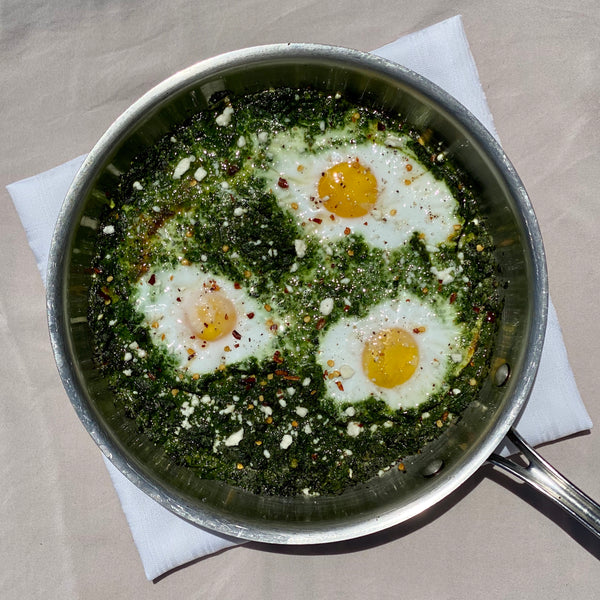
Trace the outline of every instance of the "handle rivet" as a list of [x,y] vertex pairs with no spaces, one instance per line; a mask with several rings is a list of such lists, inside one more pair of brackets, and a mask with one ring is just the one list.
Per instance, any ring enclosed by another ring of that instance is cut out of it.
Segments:
[[494,376],[494,381],[496,386],[501,387],[506,383],[509,378],[510,374],[510,366],[506,363],[502,363],[496,370]]
[[421,473],[424,477],[429,478],[434,476],[440,472],[444,466],[444,463],[442,459],[434,459],[422,469]]

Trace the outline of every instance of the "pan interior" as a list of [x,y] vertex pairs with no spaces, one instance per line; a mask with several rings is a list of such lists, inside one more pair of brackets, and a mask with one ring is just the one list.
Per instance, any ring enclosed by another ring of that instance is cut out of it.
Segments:
[[[343,49],[298,45],[287,45],[252,49],[212,59],[175,75],[142,98],[113,125],[90,154],[75,181],[59,219],[49,263],[48,294],[50,331],[59,369],[74,406],[88,431],[113,463],[142,490],[179,515],[201,525],[236,537],[279,543],[313,543],[333,541],[367,534],[412,517],[447,495],[475,471],[499,442],[525,402],[533,381],[543,338],[546,292],[543,253],[535,219],[525,193],[508,160],[479,123],[459,105],[428,82],[406,70],[376,58]],[[136,155],[203,107],[214,93],[227,90],[237,94],[272,87],[306,87],[344,93],[357,101],[403,115],[418,128],[432,128],[450,158],[464,167],[481,188],[481,212],[488,218],[506,288],[505,303],[493,364],[509,363],[511,375],[505,385],[498,386],[493,373],[483,386],[478,401],[470,406],[459,422],[417,456],[405,460],[406,472],[392,471],[334,497],[286,498],[254,495],[217,482],[198,479],[190,470],[173,465],[163,451],[151,444],[119,410],[92,360],[93,352],[87,320],[90,274],[89,267],[94,251],[95,227],[107,194]]]

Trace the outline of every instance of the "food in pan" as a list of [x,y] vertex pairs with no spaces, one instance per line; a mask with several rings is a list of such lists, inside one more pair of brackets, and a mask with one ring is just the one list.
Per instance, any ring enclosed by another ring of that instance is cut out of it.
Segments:
[[386,115],[341,97],[308,90],[278,89],[245,96],[221,95],[190,121],[165,136],[151,151],[135,159],[107,201],[98,233],[89,316],[98,363],[123,411],[177,464],[187,466],[200,477],[216,479],[261,495],[335,494],[393,469],[404,469],[402,458],[415,453],[459,419],[462,411],[476,397],[487,372],[501,301],[492,242],[477,208],[476,190],[429,131],[417,131],[399,115]]

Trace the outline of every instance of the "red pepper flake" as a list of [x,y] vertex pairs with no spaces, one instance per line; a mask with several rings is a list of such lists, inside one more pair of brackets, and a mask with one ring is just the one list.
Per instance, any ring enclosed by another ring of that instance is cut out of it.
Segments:
[[345,235],[349,235],[351,233],[351,229],[348,227],[347,226],[344,230],[344,233]]
[[234,282],[234,288],[237,289],[241,289],[241,284],[238,282]]
[[278,325],[276,324],[272,324],[269,329],[272,331],[276,331],[278,329]]
[[285,189],[289,188],[289,184],[287,180],[282,177],[281,176],[278,180],[278,184],[281,188]]
[[232,163],[227,163],[226,166],[226,171],[229,176],[233,176],[234,175],[240,170],[240,166],[236,164]]
[[486,315],[486,321],[490,323],[494,323],[496,319],[496,315],[492,311],[488,311]]
[[344,389],[341,381],[337,381],[335,382],[337,386],[340,391],[344,391]]
[[147,375],[150,380],[154,381],[156,380],[156,376],[152,373],[148,372]]
[[152,274],[148,281],[149,286],[150,285],[154,285],[156,282],[156,278],[155,274]]
[[449,299],[450,304],[454,303],[457,297],[457,294],[454,292],[452,292]]
[[283,376],[285,380],[292,381],[298,381],[300,380],[300,376],[292,375],[288,375],[290,374]]
[[315,326],[317,330],[321,330],[325,325],[326,323],[326,319],[324,318],[320,318],[317,322]]
[[237,340],[241,340],[242,336],[237,330],[233,330],[232,332],[232,336]]
[[276,351],[273,357],[273,362],[274,362],[278,364],[282,364],[284,361],[283,357],[281,355],[280,351]]
[[254,318],[255,314],[252,312],[246,314],[247,318],[252,319]]
[[284,377],[288,375],[288,372],[284,370],[278,369],[276,370],[275,370],[274,374],[280,376]]
[[380,131],[385,131],[386,129],[385,125],[383,123],[379,122],[377,124],[377,130]]
[[322,219],[318,218],[309,218],[309,221],[311,221],[317,224],[321,224],[322,223]]

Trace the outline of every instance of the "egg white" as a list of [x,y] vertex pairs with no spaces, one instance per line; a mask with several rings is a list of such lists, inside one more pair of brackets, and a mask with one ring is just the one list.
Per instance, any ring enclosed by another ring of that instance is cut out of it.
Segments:
[[[172,269],[157,270],[147,274],[139,280],[134,299],[136,309],[143,314],[154,344],[166,348],[177,360],[179,367],[193,373],[203,374],[211,372],[223,365],[230,365],[252,356],[263,357],[271,350],[275,337],[270,327],[272,323],[270,315],[263,306],[225,278],[213,275],[193,266],[179,266]],[[205,341],[195,338],[186,321],[184,307],[204,290],[204,286],[209,286],[215,281],[222,292],[235,306],[237,320],[233,332],[213,341]]]
[[[384,249],[399,247],[410,239],[414,232],[422,233],[425,244],[434,247],[446,241],[454,234],[461,221],[457,213],[458,205],[445,182],[438,180],[405,150],[405,138],[389,136],[386,143],[371,141],[354,143],[349,132],[335,131],[317,138],[312,148],[308,148],[301,130],[274,136],[267,150],[272,161],[272,169],[268,176],[268,184],[275,194],[280,205],[294,215],[305,231],[321,240],[339,240],[350,232],[362,234],[372,245]],[[352,218],[343,218],[332,214],[319,202],[318,183],[322,173],[337,163],[357,160],[363,165],[369,168],[377,179],[378,201],[367,216]],[[287,183],[282,188],[281,179]]]
[[[416,297],[406,295],[399,298],[383,302],[372,309],[366,317],[358,320],[349,318],[337,322],[325,333],[320,343],[317,359],[326,373],[325,380],[328,394],[339,402],[356,402],[372,397],[382,399],[393,409],[415,407],[428,400],[430,396],[444,389],[449,374],[455,371],[466,355],[468,349],[461,346],[462,329],[453,322],[453,310],[447,305],[436,307],[422,302]],[[375,332],[394,327],[399,327],[409,332],[424,327],[424,331],[412,334],[419,350],[419,364],[413,376],[403,384],[390,389],[381,387],[372,382],[363,371],[362,358],[364,344]]]

